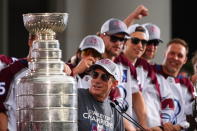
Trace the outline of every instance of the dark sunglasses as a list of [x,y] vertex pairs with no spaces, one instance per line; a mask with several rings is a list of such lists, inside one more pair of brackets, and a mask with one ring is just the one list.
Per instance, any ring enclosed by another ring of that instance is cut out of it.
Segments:
[[147,45],[151,45],[158,46],[160,42],[161,41],[154,39],[156,40],[149,40],[147,44]]
[[92,74],[91,75],[93,79],[97,79],[98,77],[102,80],[106,82],[110,79],[111,75],[107,74],[108,73],[105,74],[99,73],[95,71],[94,71],[90,73]]
[[134,37],[131,38],[132,43],[136,45],[140,42],[143,44],[141,45],[147,45],[148,41],[146,40],[141,39]]
[[110,41],[116,43],[114,42],[120,41],[121,42],[125,42],[127,39],[123,37],[119,37],[112,35],[107,35],[110,37]]

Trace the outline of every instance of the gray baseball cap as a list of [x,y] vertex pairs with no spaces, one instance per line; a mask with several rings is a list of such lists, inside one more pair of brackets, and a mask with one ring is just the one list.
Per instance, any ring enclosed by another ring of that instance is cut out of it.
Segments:
[[102,54],[102,52],[103,54],[105,50],[105,46],[103,40],[99,37],[95,35],[89,35],[85,37],[84,38],[81,42],[79,47],[81,51],[82,50],[89,48],[95,49],[97,51]]
[[128,33],[131,34],[135,32],[136,32],[136,28],[140,26],[145,30],[144,34],[145,32],[145,37],[146,37],[148,41],[149,39],[149,35],[148,30],[142,25],[138,24],[134,24],[128,27]]
[[101,33],[106,33],[110,35],[121,33],[125,34],[129,36],[129,35],[126,24],[122,21],[118,19],[114,18],[112,18],[108,20],[102,25],[100,33],[103,34]]
[[90,69],[94,69],[99,66],[106,70],[106,71],[110,74],[117,80],[119,80],[119,71],[117,66],[114,62],[109,59],[103,59],[96,61],[96,63],[90,67]]
[[162,43],[164,42],[160,39],[160,29],[157,25],[150,23],[146,23],[142,25],[148,30],[149,36],[149,40],[159,40],[159,42],[163,42]]

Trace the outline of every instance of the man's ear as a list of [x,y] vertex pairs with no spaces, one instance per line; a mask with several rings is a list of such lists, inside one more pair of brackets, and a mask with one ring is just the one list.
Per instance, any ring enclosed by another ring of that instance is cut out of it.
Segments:
[[99,35],[103,40],[103,37],[106,35],[102,34],[99,34]]
[[187,55],[184,62],[185,65],[188,59]]
[[116,80],[113,81],[112,90],[116,88],[118,85],[118,81]]

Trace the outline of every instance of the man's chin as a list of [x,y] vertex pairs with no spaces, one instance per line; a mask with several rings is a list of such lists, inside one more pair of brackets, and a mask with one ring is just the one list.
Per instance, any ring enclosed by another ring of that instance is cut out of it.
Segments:
[[148,57],[148,60],[150,60],[154,59],[154,56],[150,56],[152,57]]
[[121,53],[119,52],[113,52],[112,55],[116,57]]
[[154,54],[152,53],[146,53],[146,56],[149,58],[153,58],[154,56]]
[[175,73],[179,70],[176,68],[171,68],[170,71],[173,75]]

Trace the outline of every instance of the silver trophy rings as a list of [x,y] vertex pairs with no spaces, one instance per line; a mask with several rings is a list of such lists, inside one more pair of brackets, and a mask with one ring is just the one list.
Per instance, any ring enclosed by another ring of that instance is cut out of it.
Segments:
[[64,62],[61,61],[62,52],[59,48],[59,41],[55,39],[56,32],[63,32],[67,24],[68,14],[64,13],[32,13],[23,15],[25,28],[29,31],[29,32],[38,36],[38,39],[33,42],[32,48],[32,61],[29,62],[30,73],[20,79],[17,85],[16,94],[16,100],[17,128],[18,131],[75,131],[78,130],[77,123],[77,90],[75,86],[75,81],[72,77],[68,76],[63,72],[64,66]]

